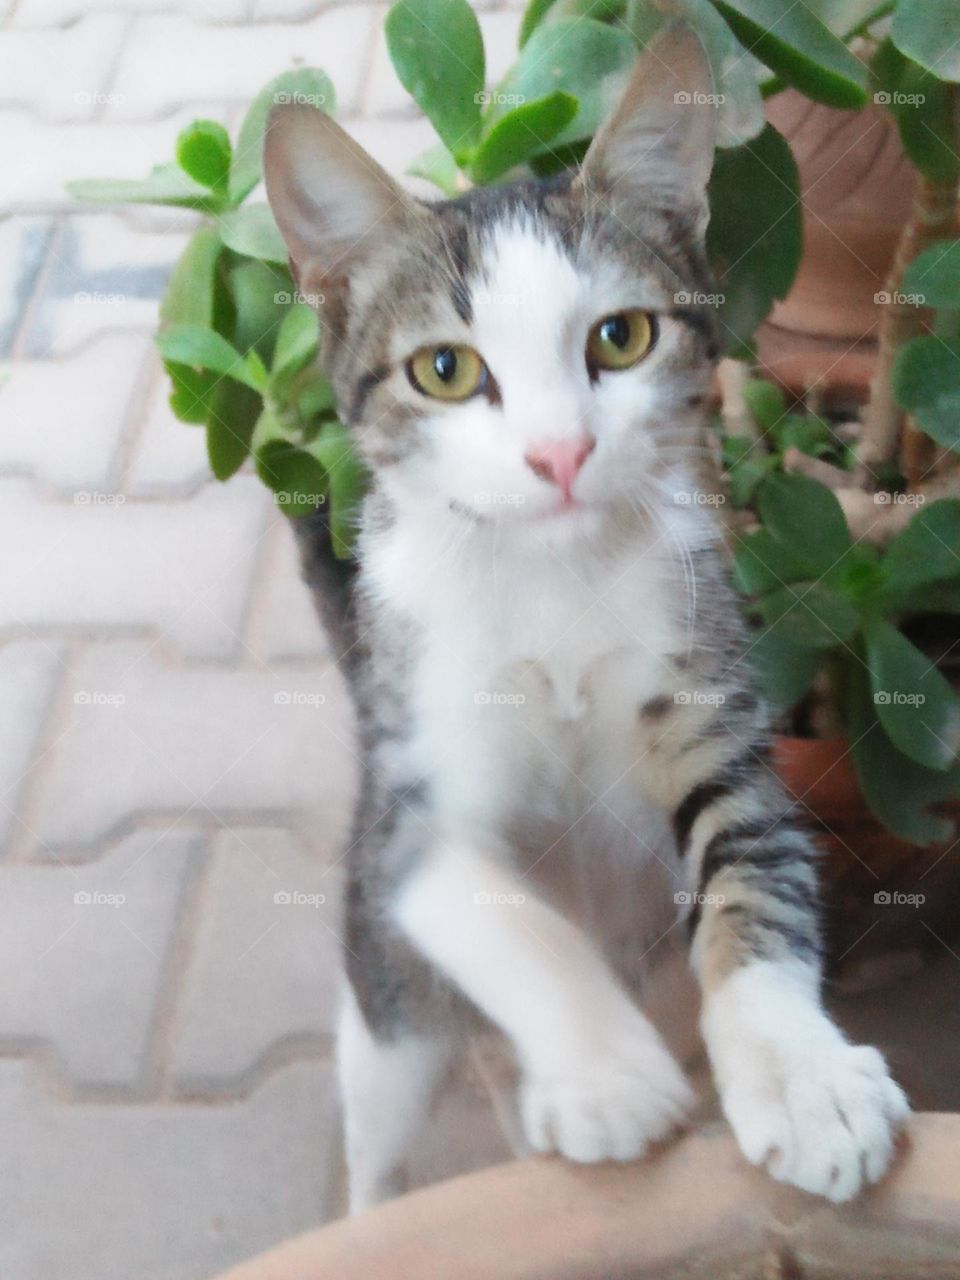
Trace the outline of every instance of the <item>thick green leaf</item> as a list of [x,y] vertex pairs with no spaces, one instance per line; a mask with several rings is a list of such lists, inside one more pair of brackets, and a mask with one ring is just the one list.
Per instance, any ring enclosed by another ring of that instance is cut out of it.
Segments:
[[227,189],[231,163],[231,146],[228,132],[219,122],[201,119],[193,121],[182,130],[177,139],[175,153],[177,161],[181,167],[192,179],[206,187],[218,191]]
[[579,100],[579,110],[573,120],[552,139],[551,150],[592,137],[610,107],[606,77],[626,70],[635,60],[636,48],[628,33],[590,18],[572,18],[538,27],[524,46],[516,62],[493,94],[487,117],[488,124],[497,121],[515,107],[544,97],[559,89]]
[[767,627],[751,636],[746,658],[756,673],[762,694],[776,709],[787,710],[797,705],[809,690],[814,678],[823,666],[824,655],[822,650],[794,645],[775,629]]
[[271,388],[276,391],[291,377],[297,374],[317,356],[319,345],[319,334],[317,314],[306,304],[295,304],[287,311],[278,330],[271,369]]
[[923,299],[923,305],[936,308],[942,307],[960,309],[960,239],[939,241],[920,253],[909,266],[904,275],[902,288],[904,293],[915,294]]
[[888,622],[873,619],[865,627],[866,653],[877,714],[886,733],[897,748],[917,763],[933,769],[946,770],[955,764],[960,747],[960,700],[933,663]]
[[774,474],[765,479],[759,491],[758,502],[759,515],[766,529],[805,566],[809,577],[820,577],[834,568],[851,546],[850,533],[841,507],[834,494],[822,484],[809,478],[796,475]]
[[933,334],[911,339],[898,353],[892,373],[892,387],[897,403],[913,413],[921,427],[940,445],[951,450],[960,449],[960,341],[946,342]]
[[243,383],[255,390],[262,390],[265,381],[261,363],[253,362],[234,348],[228,341],[215,331],[195,325],[175,325],[162,330],[155,339],[162,357],[166,360],[217,373]]
[[274,106],[291,103],[311,105],[332,115],[335,109],[335,96],[333,84],[325,73],[317,68],[303,67],[284,71],[272,79],[258,94],[249,108],[241,126],[231,168],[229,184],[230,202],[238,205],[260,181],[262,174],[263,137],[269,115]]
[[707,234],[707,248],[720,292],[725,296],[719,313],[728,350],[749,342],[758,324],[766,316],[776,299],[784,298],[795,277],[802,251],[802,228],[798,170],[787,142],[768,124],[759,137],[745,145],[718,152],[709,187],[711,218]]
[[327,501],[329,488],[328,478],[323,466],[317,459],[294,443],[283,439],[272,439],[256,449],[255,459],[258,476],[274,492],[278,506],[289,516],[300,516],[308,514]]
[[367,473],[354,447],[348,431],[338,422],[325,424],[313,442],[308,446],[312,455],[320,461],[328,477],[330,489],[330,529],[334,550],[338,558],[345,559],[351,555],[356,532],[356,515],[367,487]]
[[938,182],[950,182],[960,176],[960,160],[953,88],[907,57],[887,38],[879,44],[870,62],[870,76],[876,102],[889,110],[897,122],[904,150],[925,177]]
[[518,47],[522,49],[547,13],[556,2],[556,0],[529,0],[522,17],[518,40]]
[[421,177],[437,186],[447,197],[454,197],[458,192],[458,182],[460,171],[455,159],[441,142],[416,156],[405,171],[412,176]]
[[932,814],[930,807],[960,795],[960,771],[954,769],[947,773],[929,769],[917,764],[894,747],[881,726],[870,688],[868,674],[860,664],[851,664],[847,712],[847,731],[854,763],[865,800],[876,817],[899,837],[921,846],[948,841],[953,837],[956,822]]
[[960,7],[955,0],[897,0],[891,31],[892,40],[902,52],[944,81],[960,82]]
[[919,509],[910,522],[890,543],[883,560],[886,577],[884,596],[892,601],[903,593],[911,593],[933,582],[960,581],[960,499],[943,499]]
[[213,473],[218,480],[225,481],[238,471],[248,457],[253,430],[262,407],[262,397],[247,386],[227,378],[221,378],[210,395],[210,405],[206,425],[206,437],[208,457]]
[[785,546],[764,529],[758,529],[737,537],[734,553],[734,578],[739,589],[748,595],[759,595],[802,580],[807,576],[804,565],[798,561],[791,548]]
[[831,648],[848,640],[856,631],[860,621],[859,611],[845,596],[829,587],[814,582],[793,584],[771,592],[762,599],[761,606],[764,617],[780,637],[796,645],[820,649]]
[[229,332],[235,347],[244,352],[254,349],[268,365],[272,363],[275,344],[281,323],[295,296],[294,287],[286,268],[253,259],[241,258],[231,265],[228,276],[231,293],[236,307],[235,318]]
[[820,20],[807,5],[791,0],[715,0],[716,5],[742,44],[787,83],[792,85],[814,100],[836,107],[854,108],[863,106],[867,102],[865,69],[844,44]]
[[202,226],[194,234],[181,254],[168,280],[160,306],[161,324],[190,324],[213,328],[216,271],[223,245],[215,228],[211,226]]
[[237,253],[266,262],[286,264],[290,255],[268,205],[264,203],[254,203],[222,213],[217,220],[218,229],[224,244]]
[[214,391],[221,381],[221,375],[194,369],[190,366],[171,361],[164,361],[164,367],[171,381],[170,407],[180,422],[196,425],[206,425],[213,402]]
[[203,212],[213,212],[220,206],[209,190],[189,177],[176,162],[170,162],[155,167],[144,180],[102,179],[77,180],[67,183],[68,192],[78,199],[103,203],[151,203],[169,206],[193,208]]
[[398,0],[388,13],[385,29],[389,53],[399,79],[429,119],[449,151],[457,158],[468,154],[479,139],[485,72],[483,40],[476,15],[466,0]]
[[534,154],[544,151],[552,138],[559,134],[577,115],[578,105],[576,98],[559,91],[521,105],[498,119],[475,152],[470,168],[471,177],[479,184],[490,183]]
[[743,385],[743,398],[751,414],[759,427],[765,432],[770,432],[786,414],[786,399],[783,390],[774,383],[761,379],[751,379]]

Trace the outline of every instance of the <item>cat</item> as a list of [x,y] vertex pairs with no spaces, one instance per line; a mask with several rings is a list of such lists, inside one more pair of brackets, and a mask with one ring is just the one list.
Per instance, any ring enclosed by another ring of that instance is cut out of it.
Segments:
[[[641,955],[659,935],[686,933],[702,999],[700,1027],[724,1113],[746,1158],[783,1181],[841,1202],[882,1177],[909,1109],[877,1049],[850,1044],[821,1007],[821,935],[814,847],[771,767],[771,720],[749,674],[749,639],[725,568],[722,525],[702,486],[699,462],[719,329],[704,244],[716,116],[708,60],[690,28],[674,24],[640,55],[622,96],[575,172],[502,184],[430,203],[410,196],[328,116],[308,106],[278,106],[269,119],[264,162],[267,191],[300,291],[316,301],[336,403],[372,476],[361,519],[356,580],[321,549],[314,553],[354,691],[365,766],[348,871],[345,960],[349,984],[337,1041],[352,1210],[393,1196],[451,1054],[452,1029],[463,1017],[504,1032],[520,1067],[519,1110],[528,1147],[585,1162],[636,1159],[685,1120],[693,1091],[631,989]],[[539,874],[554,864],[575,883],[583,921]]]

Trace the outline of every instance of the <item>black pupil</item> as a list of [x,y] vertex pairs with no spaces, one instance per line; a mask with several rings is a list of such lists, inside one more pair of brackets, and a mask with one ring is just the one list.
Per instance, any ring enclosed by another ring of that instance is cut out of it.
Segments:
[[617,315],[606,318],[602,323],[600,329],[601,339],[606,343],[612,343],[621,350],[626,347],[630,336],[630,326],[626,317],[622,315]]
[[433,361],[434,370],[438,378],[444,382],[450,382],[455,376],[457,369],[457,356],[452,348],[442,348],[435,351]]

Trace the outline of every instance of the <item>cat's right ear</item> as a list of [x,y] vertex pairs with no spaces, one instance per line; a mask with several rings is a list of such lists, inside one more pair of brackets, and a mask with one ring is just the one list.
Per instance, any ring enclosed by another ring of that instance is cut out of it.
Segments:
[[412,202],[387,173],[327,114],[311,106],[291,104],[275,107],[269,117],[264,144],[264,176],[269,203],[289,252],[294,275],[302,287],[333,287],[345,278],[357,260],[413,213]]

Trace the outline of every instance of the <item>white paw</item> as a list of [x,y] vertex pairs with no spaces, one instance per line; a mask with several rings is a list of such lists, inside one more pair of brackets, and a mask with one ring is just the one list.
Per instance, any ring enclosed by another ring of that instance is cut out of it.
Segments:
[[542,1064],[527,1075],[521,1087],[521,1115],[528,1142],[538,1152],[556,1151],[577,1162],[630,1161],[643,1155],[649,1145],[664,1138],[683,1121],[694,1101],[694,1094],[675,1061],[645,1022],[639,1028],[618,1034],[611,1045],[595,1044],[590,1052],[575,1052],[547,1067]]
[[703,1023],[723,1106],[744,1155],[777,1179],[840,1203],[881,1178],[892,1158],[896,1137],[910,1111],[904,1094],[889,1076],[884,1059],[876,1049],[849,1044],[820,1008],[815,998],[786,983],[775,989],[771,981],[759,982],[747,971],[728,982],[728,992],[713,999]]

